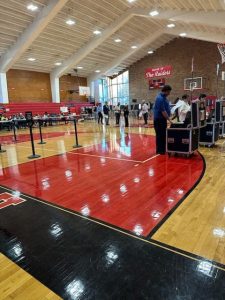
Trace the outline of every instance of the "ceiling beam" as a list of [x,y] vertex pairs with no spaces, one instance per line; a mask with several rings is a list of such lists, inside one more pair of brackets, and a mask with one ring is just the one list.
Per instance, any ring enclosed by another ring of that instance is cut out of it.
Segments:
[[138,49],[133,49],[126,52],[117,58],[115,59],[107,65],[105,66],[104,70],[100,71],[102,72],[98,74],[95,73],[90,76],[89,76],[88,80],[89,84],[91,81],[94,81],[104,76],[112,75],[113,70],[120,65],[123,61],[127,59],[136,52],[145,47],[149,46],[149,44],[150,44],[159,38],[163,35],[163,31],[162,30],[158,30],[158,31],[151,35],[147,38],[139,45]]
[[11,67],[20,57],[30,46],[35,39],[36,39],[49,23],[63,7],[67,2],[69,0],[49,0],[48,5],[41,9],[41,10],[35,18],[34,20],[25,30],[18,38],[16,42],[9,48],[7,52],[3,54],[0,60],[0,72],[4,73],[8,71]]
[[[200,40],[217,43],[221,43],[224,42],[224,34],[220,33],[211,32],[213,33],[203,31],[189,30],[185,30],[185,31],[187,34],[187,38],[191,38],[195,39]],[[179,35],[181,31],[181,30],[176,29],[174,30],[165,30],[165,33],[176,36],[180,36]]]
[[[88,82],[94,81],[104,76],[107,76],[112,75],[113,70],[117,67],[125,60],[131,56],[133,54],[142,48],[147,46],[152,42],[156,41],[158,38],[164,34],[174,35],[174,37],[180,36],[179,35],[181,31],[182,30],[176,29],[171,31],[170,29],[163,29],[165,30],[160,30],[148,38],[141,44],[137,50],[129,51],[123,54],[119,57],[113,60],[110,64],[106,65],[104,69],[98,74],[91,74],[88,78]],[[187,30],[186,29],[187,37],[190,38],[211,42],[218,43],[220,43],[224,41],[224,34],[216,33],[218,34],[201,31],[193,31]]]
[[132,18],[136,10],[134,9],[130,9],[113,22],[112,24],[108,26],[108,28],[103,31],[101,35],[97,36],[90,40],[87,44],[82,47],[76,52],[71,56],[63,62],[63,64],[59,67],[54,68],[51,74],[51,77],[59,77],[66,73],[69,70],[74,67],[91,52],[100,45],[108,38],[119,29],[127,22]]
[[[149,11],[145,9],[137,9],[135,14],[136,16],[149,17],[155,20],[167,20],[172,19],[175,21],[181,21],[188,24],[193,23],[203,25],[218,27],[224,28],[225,12],[225,11],[207,11],[209,12],[204,11],[184,10],[159,10],[159,15],[152,17],[149,15]],[[225,7],[225,3],[224,1],[224,5]]]
[[63,62],[63,63],[60,67],[54,68],[51,74],[51,77],[60,77],[74,67],[75,67],[87,56],[96,48],[99,46],[108,38],[120,28],[134,16],[146,17],[151,18],[155,20],[167,20],[171,19],[188,23],[193,23],[210,26],[220,27],[224,27],[223,22],[225,19],[225,11],[215,12],[208,12],[202,11],[198,12],[191,10],[160,10],[159,15],[152,18],[149,14],[150,10],[146,9],[138,8],[133,8],[135,9],[130,9],[111,24],[108,28],[104,30],[102,34],[90,40],[87,44],[82,47],[75,53]]
[[225,10],[225,0],[219,0],[223,9]]

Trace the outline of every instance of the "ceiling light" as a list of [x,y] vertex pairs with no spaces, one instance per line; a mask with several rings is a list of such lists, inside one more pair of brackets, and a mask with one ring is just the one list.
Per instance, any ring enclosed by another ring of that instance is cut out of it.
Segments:
[[56,62],[55,65],[58,66],[62,65],[62,63],[60,62]]
[[69,18],[66,22],[67,25],[74,25],[75,23],[75,21],[70,19]]
[[96,30],[92,32],[96,35],[100,35],[102,33],[100,32],[102,31]]
[[97,73],[98,73],[102,72],[99,70],[94,71]]
[[38,6],[37,6],[33,4],[29,4],[27,7],[28,10],[35,11],[38,9]]
[[179,35],[182,37],[184,37],[188,34],[184,33],[181,33]]
[[156,10],[154,10],[150,12],[149,15],[153,17],[154,16],[160,15],[158,14],[160,13]]
[[116,39],[114,41],[117,43],[119,43],[123,40],[119,39]]
[[175,24],[173,23],[169,24],[166,26],[169,28],[174,28],[175,26]]
[[152,50],[148,51],[148,54],[153,54],[154,52],[155,51]]
[[83,69],[83,67],[82,66],[78,66],[77,69]]
[[127,2],[131,3],[137,1],[135,0],[127,0]]
[[28,61],[35,61],[37,59],[33,58],[28,58]]
[[138,47],[134,45],[135,46],[131,46],[132,49],[137,49]]

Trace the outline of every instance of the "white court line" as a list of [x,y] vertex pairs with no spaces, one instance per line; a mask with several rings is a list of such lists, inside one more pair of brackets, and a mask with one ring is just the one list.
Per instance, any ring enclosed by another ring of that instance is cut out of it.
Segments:
[[147,160],[141,162],[144,163],[145,163],[159,156],[161,154],[158,154],[154,156],[147,159]]
[[115,160],[126,161],[130,162],[141,163],[142,161],[133,160],[120,158],[116,158],[112,157],[104,156],[95,155],[82,153],[72,152],[68,151],[70,152],[66,152],[74,155],[79,155],[88,156],[102,158],[110,159]]
[[[94,157],[109,159],[116,160],[132,162],[136,163],[140,163],[143,161],[132,160],[120,158],[117,158],[105,156],[94,155],[82,153],[74,152],[76,151],[75,149],[73,153],[70,149],[70,151],[62,152],[57,152],[57,150],[51,150],[51,149],[35,147],[35,149],[40,150],[44,150],[49,151],[56,152],[56,154],[63,154],[67,153],[75,155],[80,155]],[[17,146],[25,148],[29,148],[31,147],[19,145]],[[82,148],[88,147],[90,146],[85,146]],[[95,144],[93,145],[97,145],[99,144]],[[81,149],[81,148],[82,147],[78,148]]]
[[[57,152],[57,150],[49,149],[44,146],[42,148],[38,147],[35,147],[35,149],[40,150],[44,150],[48,151],[55,152],[58,154],[63,154],[67,153],[79,155],[94,157],[110,159],[114,160],[125,161],[137,163],[145,163],[159,156],[159,154],[155,155],[156,156],[151,157],[144,161],[135,160],[119,158],[115,158],[106,156],[95,155],[83,153],[75,152],[78,151],[80,149],[84,148],[91,147],[99,145],[99,143],[96,144],[88,145],[77,148],[78,149],[71,150],[64,152]],[[21,144],[16,144],[17,147],[29,148],[31,147],[20,145]]]

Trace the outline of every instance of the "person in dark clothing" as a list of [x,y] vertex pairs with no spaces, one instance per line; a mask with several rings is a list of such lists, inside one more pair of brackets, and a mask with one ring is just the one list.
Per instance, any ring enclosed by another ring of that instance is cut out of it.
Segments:
[[167,101],[167,96],[169,96],[172,89],[170,85],[165,85],[162,89],[161,91],[156,98],[154,109],[154,127],[156,135],[156,153],[159,154],[165,154],[166,146],[166,135],[167,121],[172,122],[170,119],[170,107],[168,99]]
[[105,102],[105,105],[103,107],[103,111],[105,120],[105,124],[108,125],[109,125],[109,110],[110,110],[107,102]]
[[129,110],[128,105],[125,105],[124,109],[124,113],[125,127],[129,127]]
[[100,102],[97,107],[98,121],[98,125],[99,123],[103,124],[103,118],[102,109],[102,105]]

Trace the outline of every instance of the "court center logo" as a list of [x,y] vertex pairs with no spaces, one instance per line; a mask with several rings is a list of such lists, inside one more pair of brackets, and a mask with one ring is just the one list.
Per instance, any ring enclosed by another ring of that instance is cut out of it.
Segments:
[[15,206],[21,204],[26,201],[25,199],[21,198],[19,193],[9,193],[5,192],[0,194],[0,209],[3,209],[10,206]]

